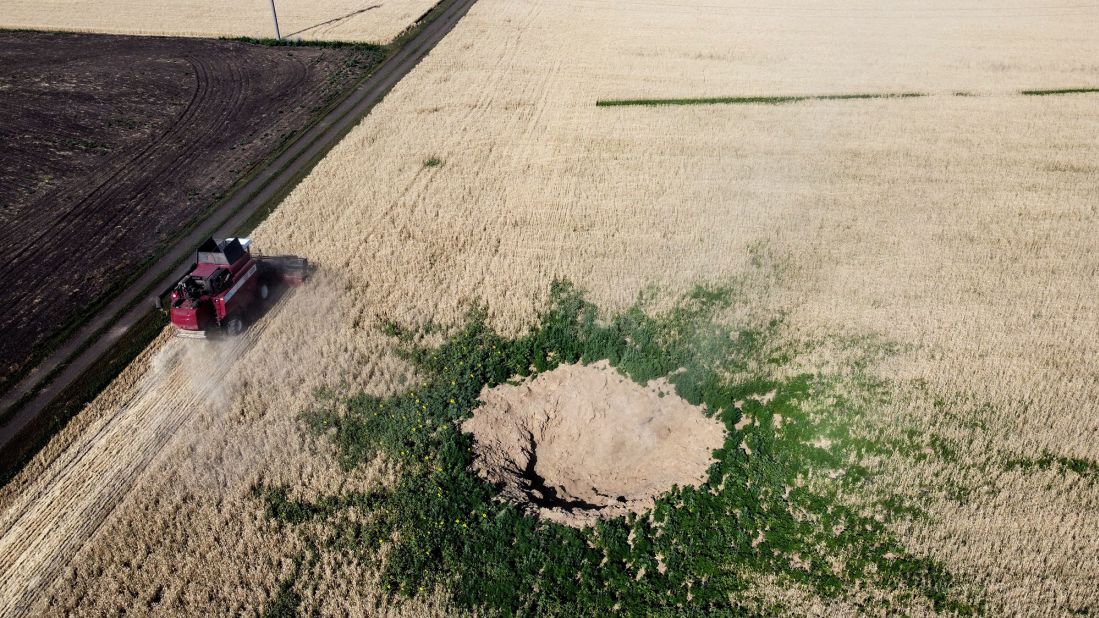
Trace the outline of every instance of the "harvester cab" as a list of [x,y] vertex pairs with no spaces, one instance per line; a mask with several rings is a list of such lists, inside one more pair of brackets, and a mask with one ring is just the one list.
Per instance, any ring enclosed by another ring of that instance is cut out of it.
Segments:
[[229,238],[219,241],[210,238],[198,248],[195,262],[186,275],[174,285],[169,294],[168,311],[171,322],[180,336],[204,338],[217,334],[233,336],[240,334],[270,297],[273,290],[283,285],[300,286],[307,276],[308,264],[305,259],[292,256],[269,256],[253,255],[249,238]]

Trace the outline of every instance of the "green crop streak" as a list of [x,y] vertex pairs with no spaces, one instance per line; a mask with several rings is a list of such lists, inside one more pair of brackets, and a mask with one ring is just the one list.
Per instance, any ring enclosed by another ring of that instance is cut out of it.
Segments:
[[1021,469],[1026,471],[1054,469],[1063,474],[1069,471],[1091,482],[1099,480],[1099,463],[1086,459],[1056,455],[1044,450],[1041,455],[1035,458],[1023,457],[1009,458],[1004,465],[1005,470]]
[[[700,286],[667,312],[652,315],[641,302],[604,323],[596,320],[597,308],[568,283],[553,286],[549,305],[534,329],[519,338],[505,338],[488,327],[483,311],[472,313],[463,329],[437,348],[416,346],[408,328],[386,325],[425,381],[409,392],[389,398],[319,392],[317,405],[302,415],[310,430],[335,440],[342,465],[349,470],[382,454],[400,465],[401,479],[385,493],[347,493],[309,502],[290,500],[285,487],[256,487],[270,519],[298,528],[315,552],[347,552],[376,565],[380,548],[388,548],[381,565],[383,585],[393,594],[411,596],[439,585],[449,590],[456,603],[506,614],[599,615],[616,610],[629,614],[730,612],[757,614],[783,611],[753,598],[752,582],[761,575],[773,575],[831,598],[857,585],[891,589],[897,598],[925,597],[936,609],[965,615],[980,610],[962,599],[955,577],[936,562],[909,553],[885,528],[890,520],[923,516],[922,511],[898,498],[886,497],[878,504],[883,520],[862,514],[837,498],[841,490],[864,480],[871,472],[849,462],[850,454],[878,449],[872,442],[850,438],[847,429],[880,394],[880,385],[857,370],[854,379],[808,373],[780,379],[765,376],[788,362],[797,350],[776,344],[779,322],[739,331],[714,323],[715,313],[729,306],[732,289]],[[729,432],[703,487],[673,489],[659,499],[650,516],[621,518],[580,530],[538,520],[496,500],[496,489],[470,472],[470,440],[457,426],[472,413],[482,389],[568,363],[586,363],[603,359],[639,383],[665,375],[687,402],[704,404]],[[844,472],[822,491],[802,482],[831,471]],[[855,383],[860,396],[841,395],[838,386]],[[743,413],[759,421],[736,430]],[[832,440],[830,449],[809,445],[820,437]],[[751,397],[774,391],[774,398],[764,403]],[[758,374],[762,377],[739,380],[727,376]]]
[[[650,98],[628,99],[605,99],[596,101],[597,107],[646,106],[726,105],[777,105],[810,101],[822,101],[919,98],[931,96],[927,93],[911,92],[899,93],[870,93],[819,95],[757,96],[710,97],[692,98]],[[1085,88],[1022,90],[1016,94],[1027,96],[1041,96],[1094,93],[1099,92],[1099,88]],[[957,91],[949,94],[956,97],[971,97],[979,95],[966,91]]]
[[299,555],[293,558],[293,568],[291,573],[279,582],[279,586],[274,596],[264,609],[263,618],[292,618],[298,615],[302,599],[301,595],[294,590],[295,583],[300,576],[304,557]]
[[1028,96],[1046,96],[1055,95],[1076,94],[1099,93],[1099,88],[1071,88],[1067,89],[1028,90],[1020,91],[1020,94]]
[[813,95],[775,96],[754,96],[698,98],[683,98],[661,99],[657,98],[635,99],[617,99],[597,100],[596,105],[600,107],[629,106],[670,106],[727,104],[732,105],[748,105],[752,104],[775,105],[808,101],[852,100],[877,99],[912,98],[929,96],[925,93],[911,92],[904,93],[885,93]]

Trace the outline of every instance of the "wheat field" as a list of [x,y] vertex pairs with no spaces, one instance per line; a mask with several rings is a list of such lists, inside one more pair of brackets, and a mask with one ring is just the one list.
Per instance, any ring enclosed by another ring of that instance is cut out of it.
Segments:
[[[274,38],[275,34],[269,0],[243,0],[231,2],[212,0],[183,0],[179,2],[124,0],[95,1],[89,0],[1,0],[0,5],[0,28],[6,28],[171,36]],[[387,43],[436,4],[433,0],[383,0],[360,2],[352,0],[276,0],[281,35],[285,38],[308,40]]]
[[[306,255],[322,275],[263,321],[227,371],[216,400],[201,399],[152,456],[117,448],[111,466],[146,457],[125,495],[110,496],[101,527],[73,534],[77,542],[21,549],[48,566],[22,602],[29,612],[248,613],[261,609],[288,571],[299,541],[265,519],[248,489],[257,482],[290,484],[298,495],[390,483],[397,473],[384,460],[348,475],[337,468],[329,445],[304,438],[297,417],[318,385],[394,394],[414,378],[379,329],[383,321],[457,323],[472,304],[483,303],[494,326],[515,333],[531,323],[555,277],[572,279],[605,309],[625,307],[650,285],[668,299],[697,282],[744,277],[747,312],[786,316],[790,336],[874,335],[897,343],[901,351],[878,370],[897,390],[871,420],[882,428],[913,427],[950,441],[954,457],[893,456],[870,462],[880,474],[866,492],[883,486],[918,499],[929,517],[895,526],[906,547],[937,559],[985,592],[990,615],[1055,616],[1099,611],[1099,485],[1087,466],[1099,460],[1099,202],[1099,114],[1096,95],[1021,96],[1017,90],[1099,86],[1099,8],[1039,8],[1020,3],[908,3],[887,8],[856,2],[772,8],[760,3],[481,0],[446,39],[317,166],[252,237],[263,249]],[[450,611],[444,590],[396,606],[376,588],[376,574],[346,556],[330,556],[312,568],[301,592],[304,611],[430,614]],[[96,422],[77,419],[1,494],[6,514],[42,499],[63,462],[67,475],[94,474],[106,462],[73,450]],[[925,98],[803,102],[795,104],[596,108],[602,98],[859,93],[926,91]],[[149,413],[127,403],[149,374],[169,403],[188,399],[187,380],[153,375],[157,358],[180,344],[161,341],[82,414],[86,420]],[[760,588],[807,614],[865,614],[866,590],[834,600],[762,580]],[[7,596],[4,614],[20,614]]]

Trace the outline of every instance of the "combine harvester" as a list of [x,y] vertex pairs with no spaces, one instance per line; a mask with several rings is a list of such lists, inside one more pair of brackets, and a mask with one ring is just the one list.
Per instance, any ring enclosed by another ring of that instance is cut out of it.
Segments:
[[[178,336],[200,338],[239,335],[245,327],[265,306],[273,291],[282,286],[298,287],[303,284],[309,270],[307,259],[293,256],[273,256],[253,255],[249,238],[229,238],[219,241],[210,238],[198,248],[196,261],[191,267],[189,273],[157,299],[159,308],[167,311]],[[166,310],[162,300],[166,295],[169,299]]]

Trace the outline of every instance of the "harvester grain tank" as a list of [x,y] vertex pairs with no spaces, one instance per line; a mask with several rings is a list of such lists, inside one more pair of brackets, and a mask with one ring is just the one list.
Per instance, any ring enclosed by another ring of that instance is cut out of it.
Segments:
[[292,256],[271,256],[253,255],[249,238],[229,238],[219,241],[210,238],[198,248],[196,259],[189,272],[172,288],[168,310],[171,322],[180,336],[201,338],[217,334],[233,336],[241,333],[249,321],[255,317],[276,287],[282,285],[297,286],[303,283],[307,275],[308,265],[305,259]]

